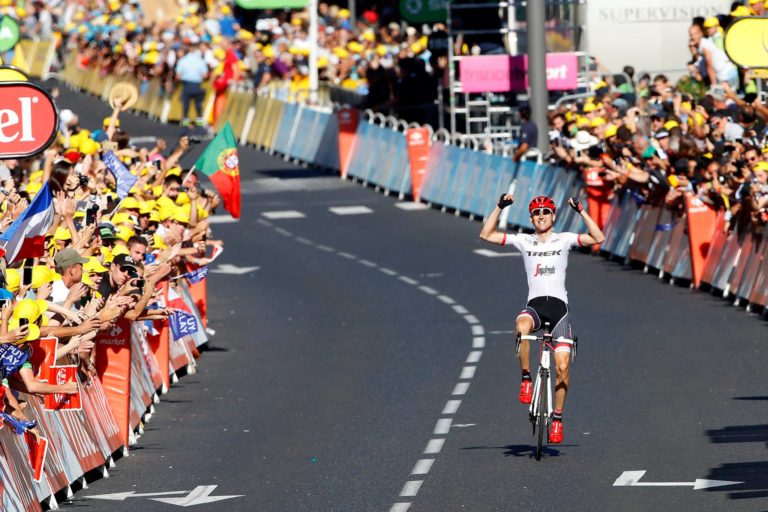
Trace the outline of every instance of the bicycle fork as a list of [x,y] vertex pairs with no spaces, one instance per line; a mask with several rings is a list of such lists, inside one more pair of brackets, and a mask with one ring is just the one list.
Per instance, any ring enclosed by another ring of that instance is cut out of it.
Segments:
[[540,395],[541,386],[546,386],[545,391],[547,393],[546,408],[546,417],[550,418],[553,412],[552,405],[552,395],[550,379],[551,379],[550,364],[550,351],[544,347],[542,350],[540,365],[533,388],[533,399],[529,409],[529,417],[533,425],[534,432],[539,419]]

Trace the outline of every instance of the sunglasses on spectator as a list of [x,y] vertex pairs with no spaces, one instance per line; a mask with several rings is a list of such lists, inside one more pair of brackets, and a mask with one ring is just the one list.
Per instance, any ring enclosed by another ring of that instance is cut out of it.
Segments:
[[532,209],[531,215],[534,216],[545,216],[550,215],[553,213],[551,209],[547,208],[538,208],[533,210]]

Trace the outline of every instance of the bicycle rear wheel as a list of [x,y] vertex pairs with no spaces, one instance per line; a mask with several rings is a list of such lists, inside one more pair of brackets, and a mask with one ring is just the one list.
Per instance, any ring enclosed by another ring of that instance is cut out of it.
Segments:
[[548,370],[543,370],[540,377],[541,381],[538,392],[538,413],[537,422],[538,426],[537,443],[535,454],[536,461],[540,460],[544,441],[545,432],[547,428],[548,412]]

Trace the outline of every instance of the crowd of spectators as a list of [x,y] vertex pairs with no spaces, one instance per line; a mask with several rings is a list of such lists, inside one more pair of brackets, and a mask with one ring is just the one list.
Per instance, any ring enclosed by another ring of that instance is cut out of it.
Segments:
[[[232,2],[190,3],[171,19],[160,20],[145,16],[138,1],[110,0],[106,11],[95,1],[49,3],[35,2],[27,9],[12,9],[7,12],[19,19],[25,36],[59,40],[61,56],[77,51],[81,67],[96,66],[102,74],[138,76],[145,84],[153,77],[161,78],[165,91],[172,91],[180,81],[175,66],[189,52],[199,53],[209,72],[206,78],[217,91],[224,91],[233,82],[259,90],[277,84],[293,92],[309,91],[309,14],[307,9],[263,11],[240,11]],[[318,64],[320,80],[355,93],[364,106],[398,113],[411,120],[419,121],[418,107],[432,103],[436,97],[435,70],[444,69],[447,61],[433,57],[428,48],[428,35],[435,29],[442,29],[442,25],[415,27],[402,23],[394,9],[364,10],[354,23],[348,10],[322,1],[319,5]]]
[[595,81],[594,96],[581,103],[565,104],[551,112],[550,151],[546,157],[553,163],[583,172],[587,191],[593,205],[600,205],[596,216],[601,224],[605,222],[611,199],[622,190],[629,190],[638,201],[682,210],[684,193],[691,192],[704,202],[723,212],[731,228],[760,228],[768,223],[768,147],[766,136],[768,108],[748,70],[740,68],[730,61],[722,49],[722,31],[734,18],[761,12],[765,9],[763,1],[749,0],[749,7],[736,3],[731,14],[715,17],[694,19],[689,30],[692,59],[689,65],[690,74],[674,84],[664,75],[634,77],[634,69],[626,67],[623,73],[631,79],[620,84],[610,81]]
[[[60,132],[51,146],[39,157],[0,161],[0,232],[4,232],[25,212],[36,195],[50,193],[55,213],[42,245],[29,246],[29,239],[17,255],[10,253],[12,243],[6,243],[4,257],[0,263],[0,377],[7,379],[0,388],[2,418],[20,433],[26,429],[38,432],[9,388],[33,394],[76,393],[77,383],[60,384],[37,381],[29,361],[29,343],[45,335],[58,337],[57,364],[77,364],[84,383],[94,376],[97,350],[93,340],[101,333],[108,333],[121,320],[165,320],[173,311],[159,301],[161,279],[176,287],[186,273],[208,264],[211,246],[222,243],[210,238],[209,216],[221,201],[218,196],[199,187],[195,174],[183,175],[179,162],[191,143],[185,135],[171,148],[160,138],[152,149],[129,147],[130,134],[120,128],[120,103],[118,99],[112,115],[103,121],[103,125],[86,128],[72,110],[60,111]],[[138,178],[128,194],[119,197],[114,175],[106,169],[107,155],[114,156]]]

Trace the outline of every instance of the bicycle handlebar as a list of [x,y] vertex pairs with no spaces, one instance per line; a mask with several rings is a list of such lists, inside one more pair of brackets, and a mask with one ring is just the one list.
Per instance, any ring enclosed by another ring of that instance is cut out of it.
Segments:
[[[520,340],[537,341],[544,341],[544,336],[526,335],[519,335]],[[553,339],[551,340],[557,343],[574,344],[574,340],[560,337],[562,338]]]

